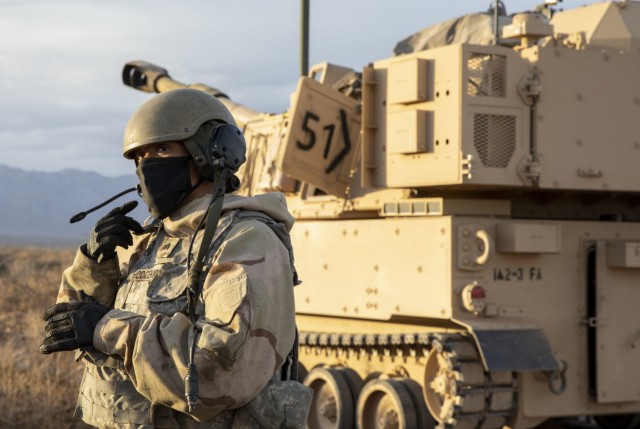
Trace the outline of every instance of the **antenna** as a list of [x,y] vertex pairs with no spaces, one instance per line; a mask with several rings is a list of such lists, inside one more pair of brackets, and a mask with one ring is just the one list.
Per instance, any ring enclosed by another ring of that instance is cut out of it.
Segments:
[[494,13],[494,45],[498,45],[499,43],[499,25],[498,21],[499,17],[498,13],[500,0],[495,0],[493,11]]
[[309,67],[309,0],[301,0],[300,4],[301,6],[301,23],[300,46],[300,76],[307,76]]

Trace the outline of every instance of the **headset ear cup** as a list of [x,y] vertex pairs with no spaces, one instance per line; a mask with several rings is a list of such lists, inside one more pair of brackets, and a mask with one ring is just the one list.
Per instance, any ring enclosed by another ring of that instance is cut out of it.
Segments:
[[217,127],[214,131],[210,143],[209,152],[212,159],[224,159],[226,167],[230,169],[234,172],[246,161],[246,143],[241,130],[234,125],[230,124],[224,124]]

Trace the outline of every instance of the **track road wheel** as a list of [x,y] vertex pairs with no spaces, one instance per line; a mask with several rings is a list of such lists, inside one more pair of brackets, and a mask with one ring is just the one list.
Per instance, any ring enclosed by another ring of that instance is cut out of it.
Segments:
[[400,380],[390,379],[376,379],[367,383],[361,392],[357,404],[357,427],[363,429],[411,429],[419,427],[414,403],[408,386]]
[[353,402],[354,410],[360,393],[362,389],[364,384],[362,379],[357,372],[350,368],[342,367],[334,367],[346,380],[350,390]]
[[333,428],[338,429],[354,427],[354,404],[353,395],[348,382],[343,373],[336,368],[318,367],[311,370],[305,378],[304,384],[313,389],[314,393],[307,422],[309,429],[326,429]]
[[432,429],[438,424],[433,418],[427,408],[424,398],[423,389],[416,381],[407,378],[398,380],[404,385],[411,397],[417,420],[417,428],[422,429]]

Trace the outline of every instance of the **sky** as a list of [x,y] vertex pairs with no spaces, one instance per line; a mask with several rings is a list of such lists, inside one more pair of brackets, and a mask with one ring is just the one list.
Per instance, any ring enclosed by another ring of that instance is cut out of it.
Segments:
[[[121,157],[122,132],[131,113],[151,95],[123,86],[120,72],[127,61],[144,60],[166,68],[174,79],[187,83],[201,82],[219,88],[234,100],[259,111],[281,113],[288,108],[290,95],[295,89],[299,73],[300,0],[184,0],[180,2],[165,0],[0,0],[0,164],[31,170],[54,172],[70,168],[92,171],[108,176],[135,175],[132,162]],[[390,57],[397,42],[426,27],[468,13],[486,11],[492,0],[310,0],[310,65],[326,61],[359,70],[368,63]],[[531,9],[544,0],[504,0],[508,14]],[[567,9],[594,2],[589,0],[565,0],[560,7]]]

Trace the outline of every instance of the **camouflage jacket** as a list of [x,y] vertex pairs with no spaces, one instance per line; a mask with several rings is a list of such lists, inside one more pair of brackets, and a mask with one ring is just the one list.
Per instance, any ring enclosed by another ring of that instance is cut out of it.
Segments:
[[[120,428],[199,428],[254,427],[255,421],[249,418],[246,405],[266,391],[273,380],[279,379],[279,369],[293,345],[295,332],[292,262],[291,253],[268,224],[277,222],[283,230],[289,231],[294,223],[281,194],[274,193],[251,197],[226,196],[213,247],[201,279],[202,293],[197,305],[199,318],[196,335],[186,314],[187,256],[190,239],[210,200],[208,196],[193,201],[181,208],[152,232],[136,237],[133,246],[118,252],[118,257],[98,264],[79,251],[72,266],[64,272],[57,301],[92,299],[114,308],[97,324],[93,340],[96,351],[84,353],[86,367],[75,414],[94,426]],[[199,403],[194,412],[189,414],[184,395],[184,382],[193,334],[197,345],[195,359],[199,382]],[[191,260],[196,258],[202,236],[202,229],[195,238]],[[295,411],[289,403],[290,420]],[[272,397],[277,387],[266,395]]]

